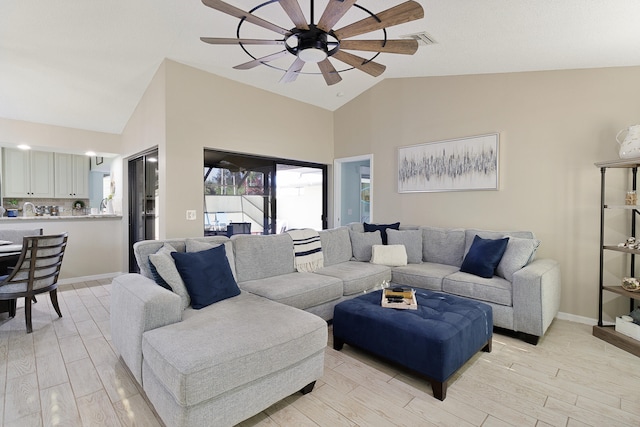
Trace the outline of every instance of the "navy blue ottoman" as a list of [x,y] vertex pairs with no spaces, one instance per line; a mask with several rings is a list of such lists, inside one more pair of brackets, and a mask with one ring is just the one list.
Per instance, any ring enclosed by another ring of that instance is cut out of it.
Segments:
[[418,310],[404,310],[381,307],[381,291],[368,293],[336,305],[333,320],[333,348],[340,351],[345,343],[358,347],[417,372],[426,377],[431,382],[434,396],[441,401],[446,397],[447,380],[479,350],[491,352],[493,322],[491,306],[480,302],[442,293],[420,290],[416,290]]

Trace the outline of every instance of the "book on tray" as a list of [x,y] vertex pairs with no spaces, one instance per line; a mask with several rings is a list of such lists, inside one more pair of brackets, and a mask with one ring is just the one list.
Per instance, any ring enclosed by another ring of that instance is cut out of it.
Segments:
[[382,295],[381,306],[383,307],[401,309],[417,309],[417,303],[415,295],[415,290],[409,288],[395,287],[390,288],[383,289]]

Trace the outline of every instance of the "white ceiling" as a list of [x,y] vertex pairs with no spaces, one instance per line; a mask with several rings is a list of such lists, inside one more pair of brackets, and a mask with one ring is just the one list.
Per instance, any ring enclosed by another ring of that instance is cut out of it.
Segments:
[[[238,19],[204,6],[200,0],[55,0],[1,0],[0,5],[0,117],[105,132],[120,133],[161,62],[166,58],[333,111],[385,78],[471,74],[640,65],[640,0],[419,0],[425,11],[425,19],[389,28],[388,39],[426,30],[438,43],[421,47],[414,56],[382,54],[375,60],[388,67],[381,77],[374,78],[358,70],[342,72],[343,81],[329,88],[317,74],[303,74],[292,84],[277,83],[284,72],[263,66],[243,71],[231,67],[251,60],[237,45],[215,46],[200,42],[199,37],[235,37]],[[270,4],[255,13],[283,27],[293,27],[278,4]],[[403,1],[361,0],[357,3],[376,14]],[[275,39],[280,35],[246,23],[242,27],[242,36]],[[266,0],[227,0],[229,4],[248,11]],[[362,11],[349,12],[338,24],[338,28],[365,17]],[[280,50],[278,46],[271,47],[257,46],[253,52],[259,57]],[[316,0],[314,18],[318,20],[328,0]],[[308,19],[309,0],[298,0]],[[286,69],[293,61],[291,57],[276,63]],[[381,30],[361,38],[381,38]],[[308,64],[303,71],[315,71],[315,66]]]

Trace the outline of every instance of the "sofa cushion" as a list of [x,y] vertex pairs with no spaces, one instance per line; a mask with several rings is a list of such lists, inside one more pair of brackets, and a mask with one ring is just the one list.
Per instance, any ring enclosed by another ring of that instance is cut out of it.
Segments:
[[335,300],[341,297],[343,292],[343,286],[342,281],[336,278],[308,273],[295,272],[283,275],[238,283],[241,289],[252,293],[302,310]]
[[534,255],[536,250],[540,244],[540,240],[526,238],[526,239],[515,237],[509,237],[509,242],[505,252],[496,270],[496,274],[512,282],[514,273],[527,265]]
[[355,232],[361,232],[359,233],[365,232],[363,223],[361,222],[352,222],[347,225],[347,227],[351,230]]
[[401,285],[438,291],[442,291],[442,284],[443,278],[460,270],[458,267],[445,264],[433,263],[426,262],[421,264],[409,264],[406,266],[392,268],[392,282]]
[[237,281],[237,276],[235,268],[235,260],[232,242],[230,240],[225,242],[216,243],[203,241],[189,238],[190,239],[186,239],[186,252],[197,252],[210,249],[218,246],[223,244],[225,248],[225,254],[232,273],[235,281]]
[[433,263],[446,264],[459,267],[461,266],[465,251],[465,231],[462,229],[449,229],[433,227],[422,227],[423,239],[423,261]]
[[158,272],[156,268],[150,260],[149,262],[149,270],[150,270],[153,277],[153,279],[157,284],[166,289],[173,292],[173,290],[170,285],[166,282]]
[[423,247],[422,239],[423,241],[422,231],[418,229],[412,230],[401,230],[387,229],[387,233],[388,245],[394,245],[399,244],[404,245],[406,250],[408,263],[422,263],[423,252],[422,254]]
[[368,262],[371,260],[372,250],[372,246],[377,244],[381,246],[382,242],[380,231],[359,233],[360,232],[349,231],[353,255],[356,261]]
[[174,247],[168,243],[164,243],[164,245],[154,254],[148,256],[149,261],[153,264],[159,274],[167,283],[172,288],[173,292],[180,296],[182,303],[182,310],[186,309],[190,304],[190,297],[185,284],[178,271],[171,253],[176,251]]
[[482,278],[478,276],[462,272],[457,272],[448,276],[443,279],[443,291],[449,293],[461,296],[506,306],[512,306],[512,286],[510,282],[503,278],[496,276],[489,278]]
[[[154,254],[166,243],[172,246],[178,252],[186,252],[185,246],[186,247],[185,239],[167,239],[165,240],[145,240],[134,243],[133,247],[136,260],[140,269],[140,274],[151,279],[154,279],[149,267],[149,255]],[[230,241],[226,236],[206,236],[191,239],[210,243],[222,243]]]
[[199,309],[228,298],[239,295],[240,291],[233,276],[225,251],[225,245],[220,245],[216,247],[202,251],[186,253],[172,252],[171,255],[174,259],[178,270],[185,284],[191,300],[191,306],[195,309]]
[[287,233],[275,235],[249,235],[241,234],[231,236],[234,246],[237,278],[239,283],[247,281],[282,275],[295,272],[293,242],[291,238]]
[[475,236],[474,240],[469,250],[464,259],[461,267],[461,271],[479,276],[485,278],[491,278],[494,274],[497,267],[506,249],[509,238],[497,239],[483,239],[479,236]]
[[345,226],[337,228],[319,231],[324,260],[324,265],[328,266],[339,263],[349,261],[353,255],[349,233],[349,228]]
[[294,365],[325,350],[327,340],[327,322],[312,314],[243,292],[238,297],[227,299],[200,310],[186,309],[181,322],[144,332],[142,343],[144,362],[178,404],[192,406]]
[[385,246],[387,243],[387,232],[386,234],[387,229],[393,229],[398,230],[400,226],[400,222],[389,224],[369,224],[364,221],[363,226],[365,232],[369,232],[380,231],[382,242]]
[[371,263],[390,266],[400,266],[407,265],[407,253],[404,245],[372,245],[372,252]]
[[343,295],[352,295],[376,288],[380,288],[382,284],[391,280],[391,267],[380,265],[355,261],[348,261],[319,269],[314,274],[324,275],[334,277],[340,279],[343,283]]
[[465,255],[471,246],[476,235],[484,239],[500,239],[506,237],[515,237],[527,239],[536,239],[533,233],[529,231],[511,231],[507,232],[499,231],[484,230],[480,229],[466,229],[465,232]]

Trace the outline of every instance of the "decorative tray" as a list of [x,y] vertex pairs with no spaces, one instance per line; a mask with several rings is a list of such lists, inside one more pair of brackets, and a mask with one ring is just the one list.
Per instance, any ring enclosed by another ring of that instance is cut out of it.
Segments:
[[417,301],[415,295],[415,290],[406,288],[388,288],[383,290],[382,294],[381,305],[383,307],[401,309],[418,310]]

